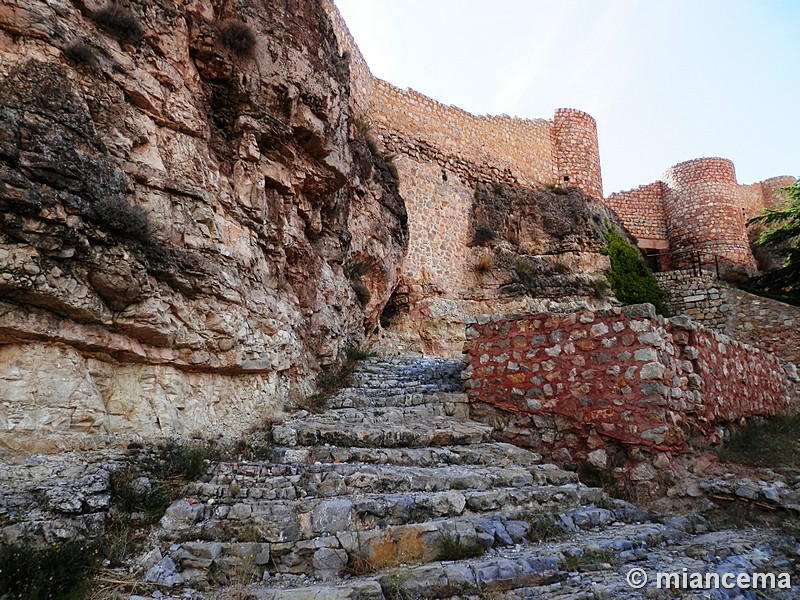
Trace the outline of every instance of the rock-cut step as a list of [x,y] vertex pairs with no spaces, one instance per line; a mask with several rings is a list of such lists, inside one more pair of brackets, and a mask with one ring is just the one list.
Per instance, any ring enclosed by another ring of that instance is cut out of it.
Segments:
[[443,406],[426,405],[400,408],[339,409],[320,414],[310,415],[273,426],[272,435],[276,444],[286,446],[314,446],[328,444],[339,446],[376,447],[433,447],[474,444],[492,441],[493,427],[476,422],[444,414],[446,410]]
[[[460,360],[427,357],[423,358],[369,358],[359,363],[351,376],[349,385],[341,390],[328,401],[327,406],[333,408],[383,406],[411,406],[419,404],[437,402],[450,394],[457,394],[463,391],[461,375],[464,365]],[[457,401],[464,402],[466,397],[462,397]]]
[[[321,463],[358,463],[429,467],[452,465],[490,465],[499,467],[514,466],[528,466],[540,463],[542,458],[539,454],[502,442],[490,442],[459,446],[428,447],[418,448],[394,447],[343,447],[328,445],[304,447],[275,447],[272,452],[272,464],[306,465]],[[543,470],[560,470],[555,465],[543,464],[538,466]]]
[[279,585],[292,580],[278,577],[275,585],[257,584],[249,587],[243,597],[255,600],[277,600],[281,598],[372,598],[384,600],[388,598],[410,598],[495,597],[494,594],[565,581],[581,565],[640,560],[666,546],[680,543],[689,534],[672,526],[658,523],[620,523],[602,529],[588,530],[573,528],[576,533],[568,540],[543,543],[533,543],[522,540],[516,545],[497,546],[482,556],[464,560],[436,560],[423,564],[390,568],[376,574],[359,577],[338,585],[317,584],[294,590]]

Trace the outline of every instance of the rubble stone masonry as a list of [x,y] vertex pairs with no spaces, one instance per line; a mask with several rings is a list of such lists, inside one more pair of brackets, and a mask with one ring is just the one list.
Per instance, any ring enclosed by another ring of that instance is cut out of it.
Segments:
[[[745,209],[738,204],[739,192],[733,163],[727,159],[717,158],[704,158],[684,162],[669,168],[663,176],[664,190],[664,202],[667,226],[667,233],[672,249],[706,249],[734,264],[755,268],[755,261],[751,253],[745,227],[746,216]],[[685,255],[674,255],[671,260],[673,267],[689,265],[689,258]]]
[[494,424],[509,441],[571,460],[585,459],[593,450],[637,449],[647,454],[684,452],[692,445],[718,441],[721,426],[751,416],[786,412],[792,404],[792,388],[781,362],[772,355],[693,323],[686,316],[665,320],[648,311],[648,304],[625,309],[565,314],[548,313],[516,318],[480,317],[468,326],[465,352],[467,385],[472,417]]

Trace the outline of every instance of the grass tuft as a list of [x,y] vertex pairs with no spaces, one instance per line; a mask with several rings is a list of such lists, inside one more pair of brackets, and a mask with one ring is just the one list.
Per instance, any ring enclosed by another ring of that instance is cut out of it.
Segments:
[[89,217],[96,221],[102,226],[117,234],[137,241],[145,245],[152,245],[152,227],[147,213],[139,206],[131,205],[118,196],[108,196],[94,203],[91,207]]
[[83,598],[88,596],[88,577],[91,570],[102,558],[101,549],[97,543],[74,540],[42,547],[23,545],[3,545],[0,549],[0,597],[33,600]]
[[494,260],[491,254],[483,254],[473,263],[471,267],[473,272],[477,274],[485,274],[491,271],[494,267]]
[[557,539],[563,537],[565,532],[559,521],[558,516],[548,513],[540,513],[531,516],[527,521],[531,528],[528,534],[529,541],[547,541]]
[[448,536],[444,536],[438,541],[435,551],[436,561],[453,561],[466,559],[481,556],[484,552],[484,548],[476,541],[466,541]]

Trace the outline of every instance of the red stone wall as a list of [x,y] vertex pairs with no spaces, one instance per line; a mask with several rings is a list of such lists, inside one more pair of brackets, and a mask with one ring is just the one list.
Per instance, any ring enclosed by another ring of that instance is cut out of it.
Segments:
[[788,411],[792,405],[791,387],[781,364],[775,357],[680,318],[668,320],[635,315],[643,307],[633,307],[628,315],[620,309],[595,313],[586,311],[570,314],[543,314],[513,318],[481,318],[467,327],[467,383],[472,417],[495,424],[508,441],[536,448],[566,460],[581,460],[594,450],[607,449],[609,453],[627,449],[632,456],[687,451],[690,436],[696,442],[716,442],[719,426],[748,416],[773,414]]
[[[755,261],[751,253],[745,227],[745,213],[739,202],[740,197],[733,163],[727,159],[717,158],[701,158],[676,165],[667,170],[663,176],[667,233],[672,250],[703,249],[719,256],[727,262],[751,268],[755,268]],[[687,255],[673,254],[671,263],[677,268],[691,266]]]
[[572,109],[557,109],[553,120],[552,133],[556,165],[557,185],[565,187],[570,186],[577,187],[589,195],[599,199],[603,198],[596,123],[593,117],[584,112]]

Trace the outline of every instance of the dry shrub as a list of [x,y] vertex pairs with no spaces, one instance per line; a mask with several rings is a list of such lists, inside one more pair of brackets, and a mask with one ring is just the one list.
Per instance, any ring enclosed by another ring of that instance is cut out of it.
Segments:
[[129,10],[115,3],[111,3],[100,9],[92,14],[92,19],[107,31],[120,41],[134,45],[140,44],[144,38],[144,31],[137,17]]
[[229,19],[222,22],[219,27],[220,38],[224,44],[230,48],[235,53],[240,56],[251,56],[254,52],[257,42],[256,36],[251,27],[239,20],[235,19]]

